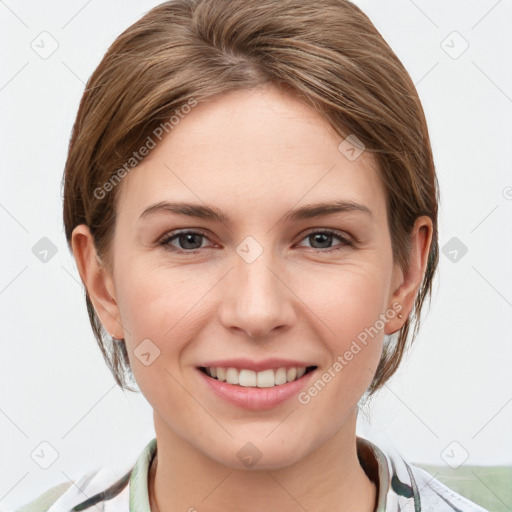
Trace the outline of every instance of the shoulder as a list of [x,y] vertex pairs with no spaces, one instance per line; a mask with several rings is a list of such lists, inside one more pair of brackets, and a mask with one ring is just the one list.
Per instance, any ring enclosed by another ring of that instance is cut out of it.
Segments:
[[444,484],[424,470],[410,463],[409,467],[413,476],[421,501],[423,507],[427,507],[427,511],[447,510],[451,511],[455,510],[463,512],[488,512],[487,510],[466,498]]
[[486,509],[474,503],[448,487],[426,471],[413,464],[406,462],[396,450],[391,447],[380,447],[366,439],[359,437],[363,454],[365,450],[370,450],[378,465],[379,501],[378,512],[415,511],[421,510],[425,512],[488,512]]
[[52,487],[28,503],[18,508],[13,512],[65,512],[94,509],[96,504],[108,502],[109,506],[108,510],[115,510],[128,509],[129,497],[129,481],[132,469],[120,477],[118,472],[112,468],[103,467],[87,473],[74,482],[64,482]]
[[[130,498],[136,504],[148,504],[147,491],[147,477],[149,464],[156,452],[156,438],[152,438],[147,444],[134,463],[121,466],[109,466],[101,467],[85,472],[83,476],[76,481],[63,483],[54,486],[41,495],[13,512],[71,512],[101,510],[105,512],[118,512],[127,510],[131,507]],[[101,504],[100,509],[97,504]]]
[[46,512],[53,503],[68,490],[72,483],[70,482],[63,482],[52,487],[39,496],[22,506],[16,509],[14,512]]

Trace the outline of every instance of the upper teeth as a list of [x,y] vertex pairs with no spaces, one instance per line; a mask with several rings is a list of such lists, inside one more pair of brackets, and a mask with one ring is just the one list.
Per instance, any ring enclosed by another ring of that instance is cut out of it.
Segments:
[[219,367],[207,367],[205,370],[208,375],[218,380],[227,382],[229,384],[239,385],[245,387],[271,387],[293,381],[303,376],[306,370],[306,367],[292,367],[287,369],[282,367],[275,370],[271,369],[257,372],[247,369],[242,369]]

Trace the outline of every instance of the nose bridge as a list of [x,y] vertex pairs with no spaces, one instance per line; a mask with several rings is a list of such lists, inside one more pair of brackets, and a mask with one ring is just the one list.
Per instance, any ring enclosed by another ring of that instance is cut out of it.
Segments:
[[234,268],[229,274],[229,292],[224,295],[221,302],[220,311],[221,320],[226,328],[237,328],[242,330],[252,337],[259,337],[264,336],[276,328],[289,325],[293,320],[293,307],[291,301],[290,292],[280,279],[272,253],[271,249],[265,249],[252,239],[243,241],[237,248],[237,253],[234,257]]

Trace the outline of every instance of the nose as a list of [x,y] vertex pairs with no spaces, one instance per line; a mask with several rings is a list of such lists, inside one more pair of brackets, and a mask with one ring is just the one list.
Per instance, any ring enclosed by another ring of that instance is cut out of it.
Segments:
[[290,327],[295,320],[296,316],[293,306],[293,293],[289,288],[283,273],[279,271],[269,255],[270,251],[265,250],[256,260],[249,263],[236,254],[234,258],[234,267],[228,274],[222,290],[222,297],[218,313],[221,323],[229,330],[241,331],[251,338],[263,338],[272,335],[275,330],[283,331]]

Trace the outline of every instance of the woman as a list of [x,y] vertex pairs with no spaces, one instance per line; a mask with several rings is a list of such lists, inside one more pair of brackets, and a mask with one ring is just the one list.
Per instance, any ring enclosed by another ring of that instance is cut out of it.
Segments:
[[102,472],[87,475],[74,486],[60,487],[39,502],[37,510],[125,510],[153,512],[243,510],[394,512],[400,510],[483,511],[423,471],[355,434],[359,402],[376,391],[392,376],[418,329],[420,314],[438,264],[437,218],[438,188],[425,118],[415,88],[403,66],[366,16],[347,0],[300,1],[175,0],[156,7],[117,38],[87,84],[73,130],[64,177],[64,220],[66,235],[87,293],[86,302],[94,334],[117,383],[127,390],[131,376],[153,408],[156,437],[144,448],[133,469],[117,482],[103,480]]

